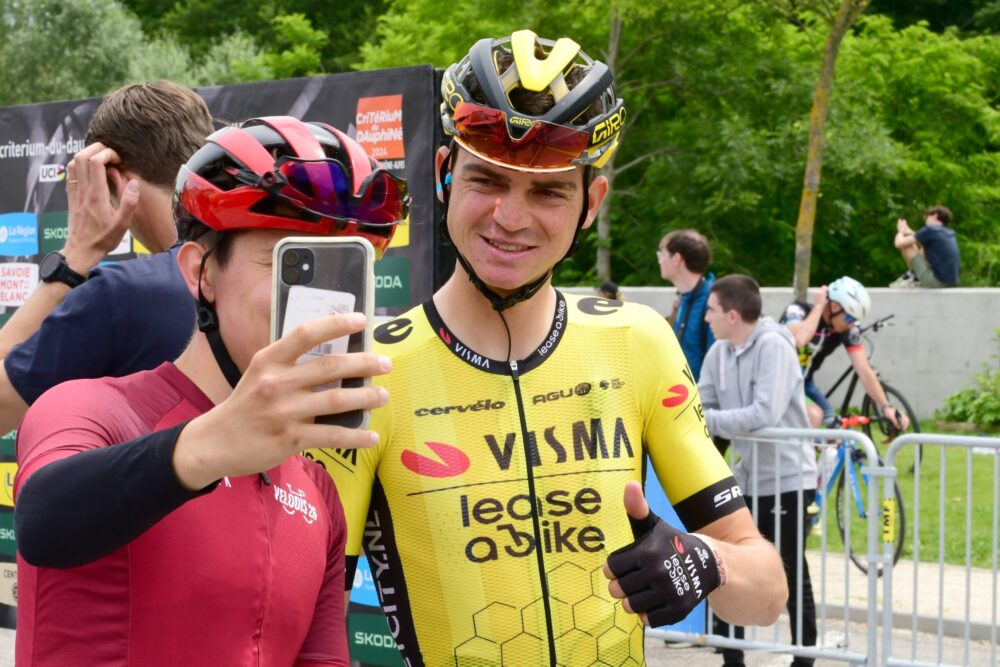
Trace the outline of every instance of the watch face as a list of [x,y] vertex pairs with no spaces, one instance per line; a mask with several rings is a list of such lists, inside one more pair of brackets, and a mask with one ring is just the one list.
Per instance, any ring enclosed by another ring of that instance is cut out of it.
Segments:
[[57,272],[63,262],[62,256],[57,253],[48,253],[42,260],[39,266],[39,277],[44,281],[53,277]]

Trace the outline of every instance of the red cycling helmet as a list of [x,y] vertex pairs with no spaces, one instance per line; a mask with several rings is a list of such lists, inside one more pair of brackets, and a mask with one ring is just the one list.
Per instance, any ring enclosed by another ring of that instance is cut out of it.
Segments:
[[240,125],[215,131],[179,171],[174,194],[175,222],[188,215],[216,231],[259,229],[285,230],[310,234],[364,237],[372,243],[379,257],[389,245],[397,224],[409,217],[409,200],[405,181],[389,173],[365,152],[362,146],[341,131],[322,123],[307,123],[286,115],[255,118]]

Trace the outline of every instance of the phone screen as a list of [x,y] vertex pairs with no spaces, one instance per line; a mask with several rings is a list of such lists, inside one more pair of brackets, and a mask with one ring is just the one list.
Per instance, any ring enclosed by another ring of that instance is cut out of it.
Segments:
[[[283,239],[275,246],[272,273],[273,288],[271,338],[275,340],[286,335],[299,325],[312,320],[339,313],[361,312],[371,321],[373,305],[373,277],[374,251],[367,241],[361,238],[305,237]],[[370,347],[370,325],[365,330],[343,338],[322,343],[299,358],[299,364],[325,355],[367,351]],[[367,426],[368,412],[361,410],[317,417],[317,422],[356,428]],[[317,391],[337,387],[359,387],[368,383],[368,378],[351,378],[316,387]]]

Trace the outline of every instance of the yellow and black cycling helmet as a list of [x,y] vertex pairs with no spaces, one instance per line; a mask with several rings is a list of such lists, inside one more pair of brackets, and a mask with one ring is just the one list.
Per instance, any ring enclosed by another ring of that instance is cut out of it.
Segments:
[[[580,165],[598,168],[605,164],[618,146],[620,132],[626,116],[623,100],[616,96],[612,84],[613,76],[607,65],[591,58],[570,38],[561,38],[556,41],[538,38],[531,30],[520,30],[505,38],[478,40],[466,57],[446,70],[442,83],[442,122],[445,132],[464,148],[485,160],[524,171],[565,171]],[[550,95],[554,103],[538,116],[518,107],[518,99],[527,91]]]

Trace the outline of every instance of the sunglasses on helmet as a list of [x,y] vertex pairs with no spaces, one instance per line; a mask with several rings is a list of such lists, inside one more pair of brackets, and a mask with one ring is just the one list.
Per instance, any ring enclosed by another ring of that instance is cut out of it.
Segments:
[[487,161],[505,166],[532,171],[567,171],[576,167],[576,162],[585,152],[589,144],[589,133],[560,125],[537,120],[532,121],[520,138],[514,139],[509,132],[506,114],[499,110],[462,101],[458,103],[453,115],[444,119],[447,131],[455,136],[456,142],[473,154]]
[[352,180],[346,167],[335,159],[307,160],[285,156],[276,161],[274,170],[261,176],[247,170],[232,170],[232,175],[242,183],[263,189],[269,193],[313,214],[334,220],[355,222],[364,225],[393,225],[405,220],[409,216],[410,204],[406,182],[381,168],[375,170],[364,179],[359,194],[354,195]]

